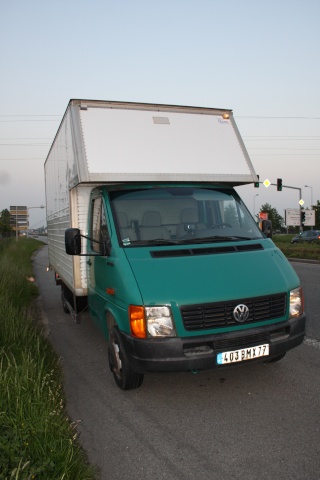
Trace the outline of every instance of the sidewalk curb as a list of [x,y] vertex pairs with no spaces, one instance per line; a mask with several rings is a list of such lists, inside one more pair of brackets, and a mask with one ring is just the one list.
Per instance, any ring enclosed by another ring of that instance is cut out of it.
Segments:
[[305,263],[316,264],[320,264],[320,261],[316,260],[308,259],[292,258],[290,258],[288,257],[289,262]]

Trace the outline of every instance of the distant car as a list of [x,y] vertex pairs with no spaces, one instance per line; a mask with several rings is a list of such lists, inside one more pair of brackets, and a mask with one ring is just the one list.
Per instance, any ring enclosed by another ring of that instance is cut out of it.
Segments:
[[319,243],[320,245],[320,231],[318,230],[308,230],[294,237],[291,241],[291,243],[305,243],[303,242],[312,243]]

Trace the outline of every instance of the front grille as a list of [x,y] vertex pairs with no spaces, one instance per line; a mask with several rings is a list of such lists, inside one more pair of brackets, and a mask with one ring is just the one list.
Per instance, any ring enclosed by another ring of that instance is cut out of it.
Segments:
[[249,309],[249,318],[243,323],[258,322],[282,317],[286,314],[287,298],[286,292],[274,295],[244,299],[233,300],[228,302],[223,302],[195,305],[182,306],[180,310],[184,326],[187,331],[210,329],[236,325],[241,325],[233,318],[233,312],[235,307],[240,304],[246,305]]
[[216,340],[203,343],[203,344],[187,342],[184,346],[184,352],[187,356],[204,354],[212,352],[216,350],[238,349],[272,342],[289,337],[290,333],[290,326],[278,328],[263,332],[246,335],[247,334],[235,336],[233,335],[226,338],[219,338]]

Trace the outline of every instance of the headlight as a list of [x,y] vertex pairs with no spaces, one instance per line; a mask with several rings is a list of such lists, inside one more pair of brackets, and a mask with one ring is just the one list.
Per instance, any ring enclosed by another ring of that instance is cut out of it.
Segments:
[[141,306],[129,305],[129,311],[130,329],[133,336],[138,338],[157,337],[175,337],[176,335],[170,307],[164,306],[145,307]]
[[176,335],[170,308],[165,306],[161,306],[157,307],[146,307],[145,309],[147,330],[148,336],[155,337],[175,337]]
[[289,312],[291,317],[295,317],[300,315],[303,313],[304,307],[304,303],[303,292],[301,287],[295,289],[290,291],[290,305]]

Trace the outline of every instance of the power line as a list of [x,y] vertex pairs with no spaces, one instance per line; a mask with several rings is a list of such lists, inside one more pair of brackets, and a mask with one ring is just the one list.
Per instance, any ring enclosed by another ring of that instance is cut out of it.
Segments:
[[55,122],[60,121],[60,119],[54,120],[46,120],[41,119],[37,120],[0,120],[1,123],[10,123],[27,122]]
[[299,137],[300,138],[320,138],[320,136],[314,135],[309,136],[299,135],[243,135],[244,138],[285,138],[294,139]]
[[[280,118],[281,119],[320,119],[320,117],[316,117],[296,116],[277,116],[257,115],[235,115],[235,117],[240,118],[247,118],[276,119]],[[0,117],[58,117],[62,118],[60,114],[4,114],[6,115],[0,114]]]
[[27,161],[27,162],[31,160],[40,160],[44,161],[46,159],[44,158],[0,158],[0,162],[23,162]]
[[43,144],[45,143],[41,144],[33,144],[35,143],[31,144],[4,144],[0,143],[0,146],[12,146],[17,147],[21,146],[25,147],[28,146],[26,147],[35,146],[47,146],[51,145],[51,143]]
[[271,137],[255,136],[257,137],[251,136],[243,136],[243,138],[247,141],[298,141],[320,141],[320,137],[298,137],[300,138],[294,137],[281,137],[283,136],[275,137]]
[[51,140],[51,137],[41,137],[37,138],[25,137],[14,137],[12,138],[0,138],[0,140],[32,140]]
[[269,154],[265,153],[261,154],[257,153],[254,153],[250,155],[253,156],[304,156],[320,156],[320,153],[308,154],[310,153],[290,153],[284,154],[286,153],[274,154]]
[[319,150],[320,152],[320,149],[312,148],[292,148],[288,147],[284,148],[270,147],[251,147],[247,149],[252,150],[288,150],[311,151],[317,151]]
[[52,117],[57,116],[55,117],[60,117],[60,115],[54,114],[17,114],[1,115],[0,113],[0,117]]
[[[301,120],[320,120],[320,117],[315,117],[293,116],[249,116],[235,115],[235,118],[244,119],[273,120],[278,119]],[[51,120],[34,120],[30,119],[16,120],[0,120],[0,122],[27,122],[44,121],[49,122],[58,121],[63,117],[60,115],[0,115],[0,117],[10,118],[13,117],[58,117],[57,119]]]
[[[57,122],[61,120],[61,115],[52,114],[48,115],[47,114],[39,115],[40,114],[32,115],[22,114],[20,115],[0,115],[0,118],[5,118],[0,120],[1,123],[7,123],[28,122]],[[47,119],[47,117],[58,117],[55,119]],[[34,119],[34,117],[39,117],[41,118]]]
[[247,116],[235,115],[235,118],[250,119],[287,119],[306,120],[320,120],[320,117],[313,117],[293,116]]

